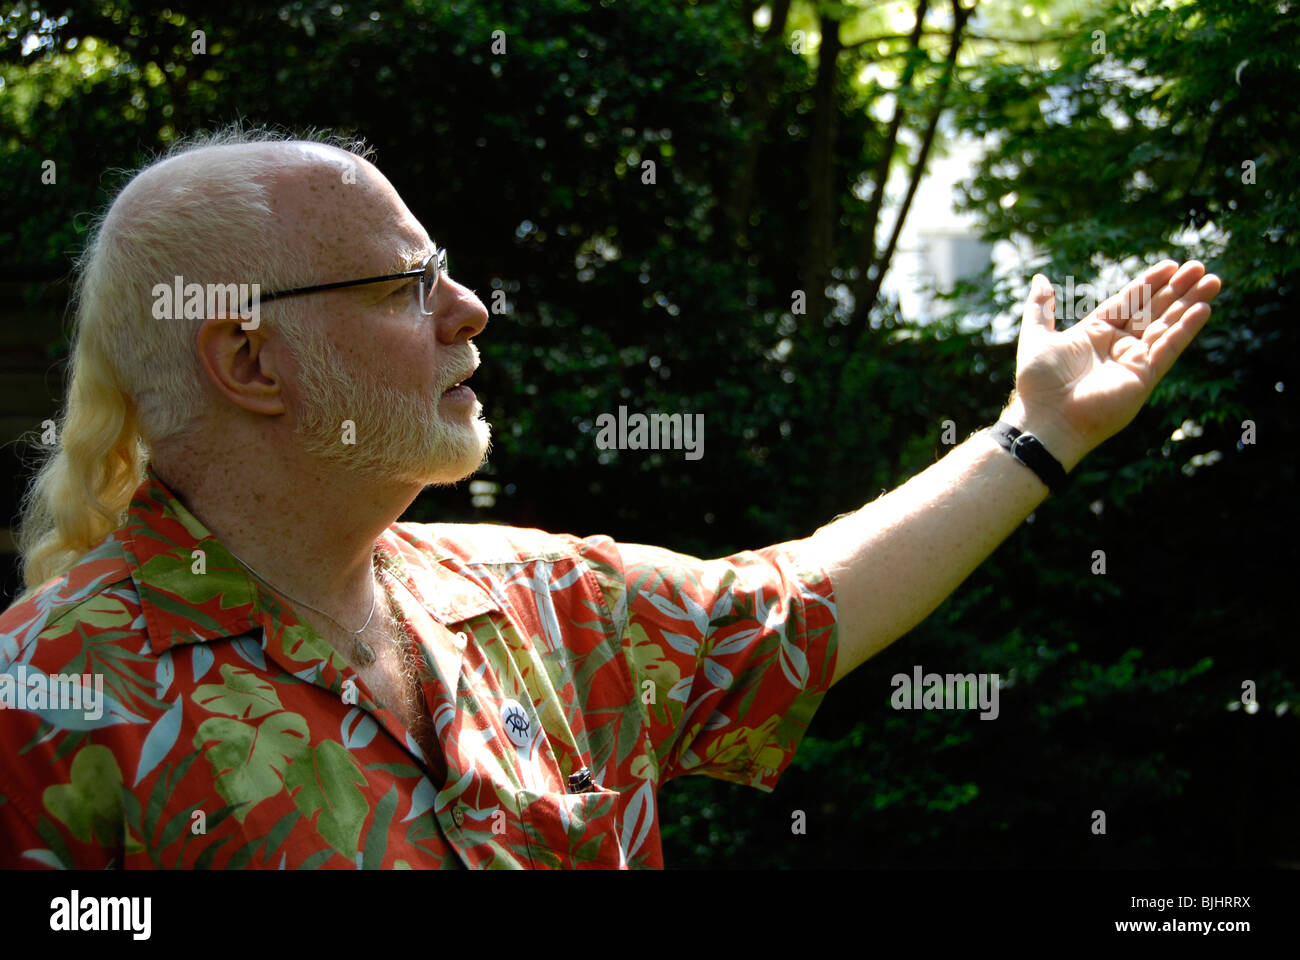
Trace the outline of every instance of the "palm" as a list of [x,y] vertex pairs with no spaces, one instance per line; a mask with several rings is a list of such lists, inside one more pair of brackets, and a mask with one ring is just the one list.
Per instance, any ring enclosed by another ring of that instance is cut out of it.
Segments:
[[1036,289],[1027,305],[1018,347],[1016,391],[1026,408],[1050,413],[1063,428],[1074,432],[1088,450],[1127,426],[1176,359],[1209,319],[1209,303],[1220,290],[1219,277],[1205,274],[1203,266],[1191,260],[1178,269],[1172,261],[1166,261],[1145,272],[1077,324],[1064,331],[1056,331],[1050,287]]

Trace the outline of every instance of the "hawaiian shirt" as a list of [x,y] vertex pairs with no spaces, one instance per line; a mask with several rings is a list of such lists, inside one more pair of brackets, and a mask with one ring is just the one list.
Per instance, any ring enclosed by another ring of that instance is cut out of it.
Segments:
[[153,868],[663,868],[656,789],[673,776],[703,774],[770,792],[791,760],[832,679],[837,641],[832,584],[802,540],[707,562],[653,547],[487,524],[393,523],[375,544],[380,561],[406,590],[393,590],[424,663],[420,679],[442,756],[428,757],[335,649],[299,618],[287,601],[252,577],[149,468],[122,525],[70,569],[0,615],[0,867]]

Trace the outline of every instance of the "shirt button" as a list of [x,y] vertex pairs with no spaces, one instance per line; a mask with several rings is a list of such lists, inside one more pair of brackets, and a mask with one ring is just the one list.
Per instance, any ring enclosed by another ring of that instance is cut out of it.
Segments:
[[456,804],[452,809],[451,813],[453,821],[457,827],[463,826],[465,815],[459,804]]
[[501,711],[501,720],[512,743],[519,747],[527,747],[531,741],[531,723],[527,713],[519,702],[512,699],[506,699],[503,703]]

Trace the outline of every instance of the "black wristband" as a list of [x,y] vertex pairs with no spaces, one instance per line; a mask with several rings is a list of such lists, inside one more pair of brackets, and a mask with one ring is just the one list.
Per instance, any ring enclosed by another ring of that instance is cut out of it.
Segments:
[[1038,438],[1032,434],[1023,432],[1007,423],[1000,421],[991,428],[993,438],[1015,458],[1033,471],[1053,493],[1060,493],[1067,484],[1067,474],[1063,467],[1046,449]]

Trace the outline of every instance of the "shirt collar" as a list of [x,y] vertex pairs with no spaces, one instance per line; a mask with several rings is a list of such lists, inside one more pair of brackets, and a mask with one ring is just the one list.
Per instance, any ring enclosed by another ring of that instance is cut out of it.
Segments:
[[[283,615],[286,596],[273,593],[256,579],[178,499],[148,464],[145,480],[133,495],[126,524],[117,533],[131,567],[131,576],[138,594],[152,652],[159,654],[174,646],[237,636],[263,629],[273,633],[272,612],[281,627],[300,622],[291,610],[287,619]],[[395,522],[374,544],[387,571],[402,582],[435,618],[448,625],[500,608],[490,591],[433,556],[416,549]]]

